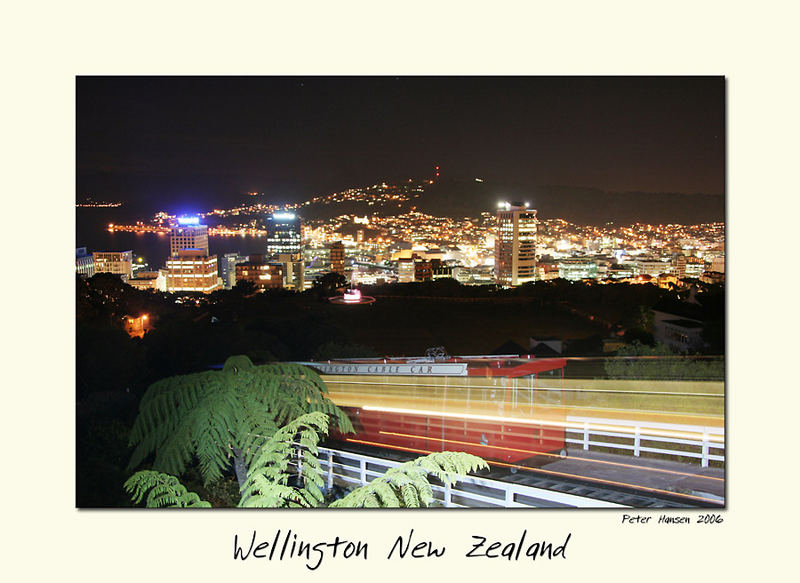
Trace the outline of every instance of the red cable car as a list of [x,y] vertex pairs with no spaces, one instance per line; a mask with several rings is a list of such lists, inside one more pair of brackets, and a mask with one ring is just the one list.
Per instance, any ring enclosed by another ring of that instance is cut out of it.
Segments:
[[524,465],[538,464],[549,455],[566,455],[565,424],[562,384],[566,358],[539,359],[515,356],[469,356],[471,357],[359,359],[302,363],[317,370],[328,387],[331,399],[348,413],[356,430],[356,435],[334,433],[333,438],[350,442],[422,453],[438,451],[465,451],[489,460]]

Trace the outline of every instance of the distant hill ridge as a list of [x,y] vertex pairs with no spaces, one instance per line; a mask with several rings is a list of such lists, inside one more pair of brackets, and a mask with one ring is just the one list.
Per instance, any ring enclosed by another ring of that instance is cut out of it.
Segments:
[[494,212],[499,201],[529,201],[541,219],[561,218],[573,223],[587,225],[599,225],[609,222],[628,224],[639,222],[653,224],[694,224],[725,221],[725,199],[723,195],[698,193],[694,194],[635,192],[611,192],[593,188],[547,185],[524,187],[516,185],[499,185],[486,182],[449,180],[426,186],[425,191],[416,201],[418,210],[434,215],[455,217],[476,216],[483,212]]

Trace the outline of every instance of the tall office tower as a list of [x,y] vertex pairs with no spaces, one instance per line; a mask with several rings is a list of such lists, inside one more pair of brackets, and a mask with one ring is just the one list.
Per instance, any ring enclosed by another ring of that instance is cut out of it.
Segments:
[[497,212],[497,223],[495,241],[495,262],[494,271],[495,281],[504,286],[516,286],[536,279],[536,261],[537,222],[536,210],[530,209],[528,203],[506,202],[500,205]]
[[133,255],[131,250],[119,252],[93,252],[94,273],[110,273],[120,275],[123,281],[126,282],[132,277],[132,269]]
[[199,224],[199,218],[178,218],[177,223],[171,226],[170,253],[166,266],[166,287],[168,292],[195,292],[210,293],[222,288],[222,282],[218,272],[218,263],[216,255],[209,255],[208,234],[208,226]]
[[686,263],[687,265],[686,257],[681,253],[677,253],[673,259],[673,267],[674,273],[678,279],[682,279],[686,277]]
[[171,225],[170,244],[170,255],[174,257],[179,255],[181,250],[189,249],[202,251],[204,255],[209,256],[208,233],[208,226],[199,224],[199,218],[194,217],[192,218],[181,218],[177,219],[177,224]]
[[344,246],[341,240],[331,244],[329,248],[330,252],[330,259],[331,271],[344,275],[345,273],[345,257]]
[[300,253],[301,249],[301,219],[293,213],[285,212],[273,213],[267,220],[267,255],[271,257],[278,254],[290,254],[294,255]]

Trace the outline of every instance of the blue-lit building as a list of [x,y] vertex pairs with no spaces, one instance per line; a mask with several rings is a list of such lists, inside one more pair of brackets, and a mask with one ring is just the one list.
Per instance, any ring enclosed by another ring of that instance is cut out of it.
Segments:
[[166,268],[166,290],[171,293],[192,292],[211,293],[222,288],[222,282],[218,272],[218,263],[216,255],[209,255],[208,232],[208,226],[200,224],[197,217],[191,218],[180,218],[171,226],[170,247],[170,256],[167,261]]
[[208,233],[208,229],[207,225],[201,225],[198,218],[194,217],[192,218],[179,218],[176,223],[171,226],[170,241],[170,254],[173,258],[179,256],[183,250],[201,250],[203,255],[209,255]]
[[76,273],[83,278],[91,278],[94,274],[94,258],[93,254],[87,252],[87,247],[80,247],[76,249]]
[[296,214],[289,212],[279,212],[271,215],[266,221],[267,231],[267,246],[266,253],[268,257],[286,254],[295,255],[301,253],[301,219]]

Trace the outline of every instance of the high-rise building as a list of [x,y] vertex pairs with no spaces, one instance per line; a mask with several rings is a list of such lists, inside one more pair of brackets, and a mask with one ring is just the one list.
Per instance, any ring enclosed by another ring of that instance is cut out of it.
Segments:
[[279,254],[290,254],[294,255],[300,253],[302,237],[301,232],[301,220],[296,214],[288,212],[273,213],[267,220],[267,256],[271,256]]
[[208,231],[208,226],[199,224],[197,216],[192,218],[181,218],[177,219],[177,224],[171,225],[170,242],[170,255],[174,257],[179,255],[180,251],[188,249],[193,250],[201,250],[203,255],[209,256]]
[[131,250],[126,251],[100,252],[93,252],[94,273],[110,273],[120,275],[123,281],[126,282],[132,277],[132,270],[133,254]]
[[330,244],[330,259],[331,271],[344,275],[345,273],[345,258],[344,245],[341,240]]
[[679,279],[683,279],[686,275],[686,263],[687,265],[686,257],[681,253],[677,253],[673,259],[673,270],[675,274]]
[[166,270],[166,287],[168,292],[195,292],[210,293],[222,288],[222,283],[218,271],[218,263],[216,255],[210,255],[208,240],[208,226],[199,224],[199,218],[179,218],[176,223],[171,226],[170,247],[170,256],[167,261]]
[[495,281],[504,286],[516,286],[536,279],[536,263],[537,219],[536,210],[529,209],[527,203],[512,203],[504,202],[497,211],[497,223],[495,241],[495,262],[494,271]]

